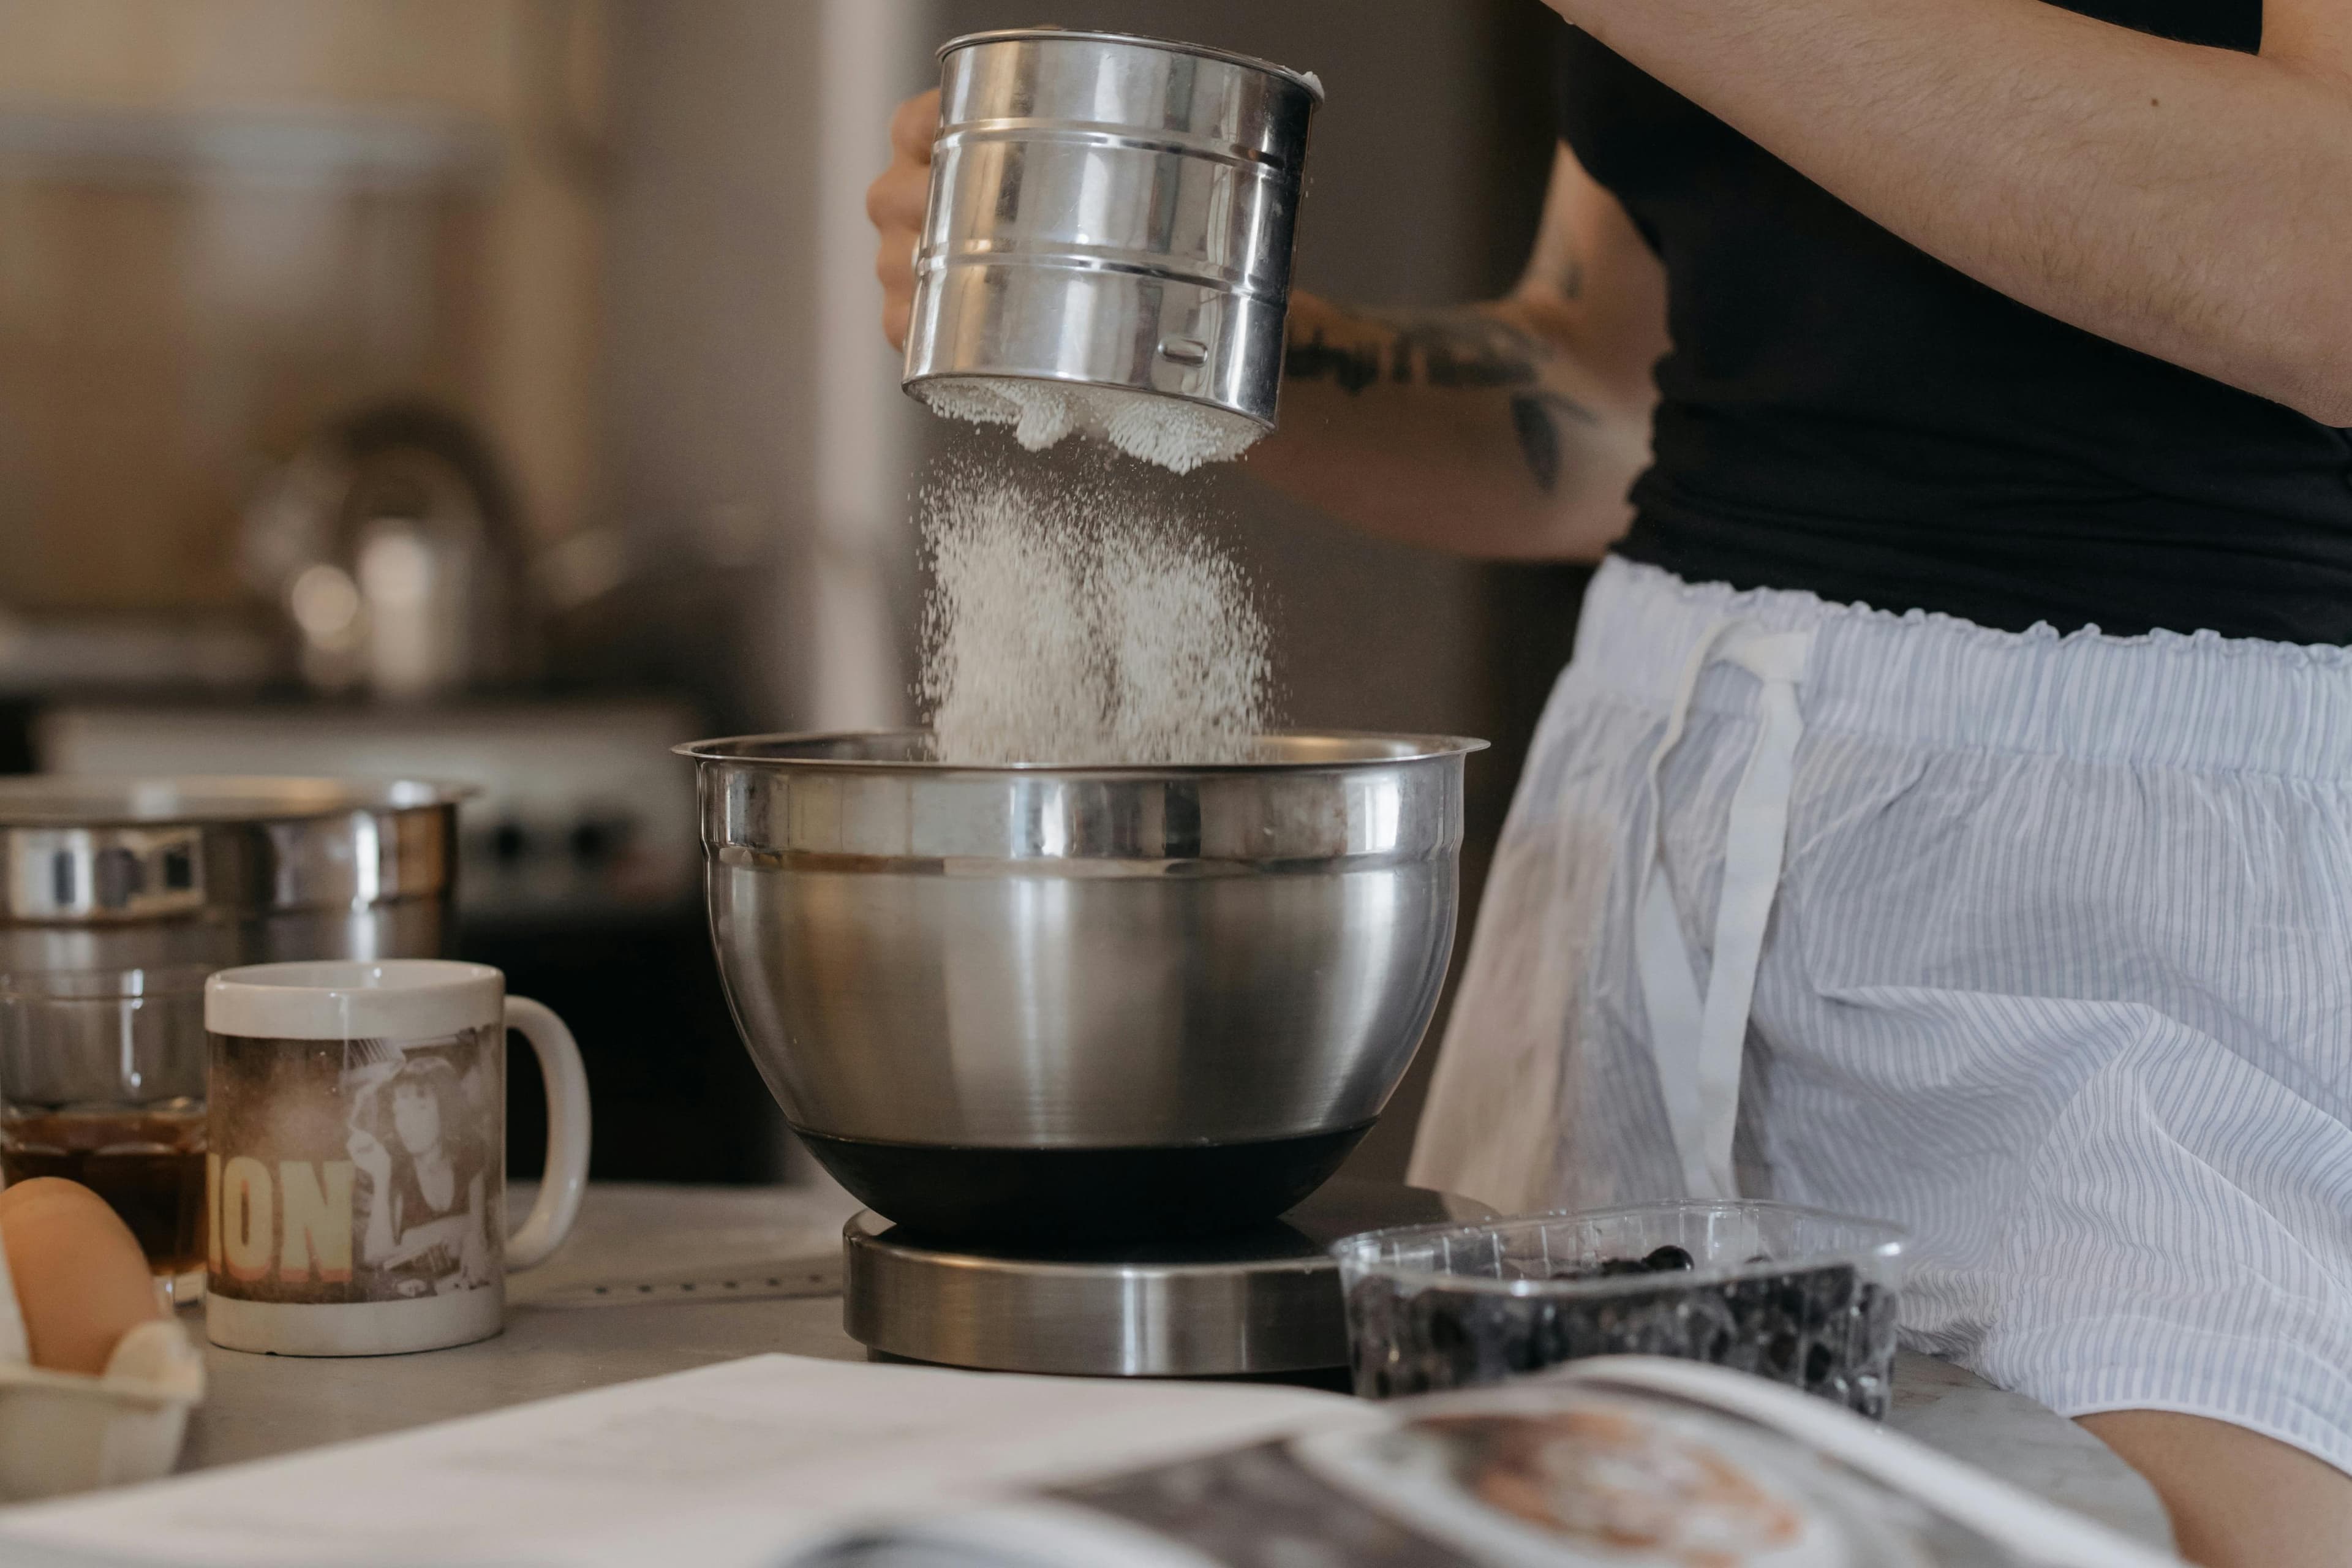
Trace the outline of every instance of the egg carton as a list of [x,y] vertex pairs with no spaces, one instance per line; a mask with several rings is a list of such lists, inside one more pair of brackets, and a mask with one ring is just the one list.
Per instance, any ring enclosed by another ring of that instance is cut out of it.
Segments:
[[165,1319],[143,1322],[123,1334],[100,1375],[67,1373],[34,1367],[15,1287],[0,1250],[0,1501],[16,1502],[159,1478],[172,1472],[180,1452],[190,1410],[203,1399],[206,1382],[202,1353],[178,1322]]

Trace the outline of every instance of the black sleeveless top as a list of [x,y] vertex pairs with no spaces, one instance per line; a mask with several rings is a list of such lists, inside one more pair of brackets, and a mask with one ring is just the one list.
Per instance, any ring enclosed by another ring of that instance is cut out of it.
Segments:
[[[1659,365],[1654,466],[1633,491],[1639,516],[1618,552],[1696,581],[1810,590],[1833,601],[1935,610],[2013,631],[2041,621],[2129,636],[2158,627],[2305,643],[2352,644],[2352,434],[2057,321],[1970,279],[1897,238],[1578,30],[1562,29],[1561,134],[1593,176],[1616,194],[1669,270],[1673,352]],[[2260,47],[2262,0],[2074,0],[2069,9],[2190,42],[2246,51]]]

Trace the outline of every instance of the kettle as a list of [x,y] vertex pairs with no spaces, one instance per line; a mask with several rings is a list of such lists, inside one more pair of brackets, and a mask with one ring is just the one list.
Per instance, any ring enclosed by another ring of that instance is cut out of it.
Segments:
[[419,700],[512,679],[521,671],[522,554],[511,489],[487,439],[463,417],[431,405],[395,404],[365,408],[322,431],[262,488],[247,514],[239,541],[240,571],[250,585],[275,600],[289,618],[303,682],[323,695],[362,689],[384,700]]

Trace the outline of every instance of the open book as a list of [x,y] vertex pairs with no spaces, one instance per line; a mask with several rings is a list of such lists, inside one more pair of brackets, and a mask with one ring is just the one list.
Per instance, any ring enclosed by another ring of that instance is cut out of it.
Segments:
[[764,1568],[2151,1568],[2170,1559],[1825,1403],[1734,1373],[1644,1357],[1592,1361],[1507,1387],[1377,1405],[1286,1388],[1023,1378],[763,1356],[254,1465],[0,1513],[0,1561],[14,1563],[703,1563]]

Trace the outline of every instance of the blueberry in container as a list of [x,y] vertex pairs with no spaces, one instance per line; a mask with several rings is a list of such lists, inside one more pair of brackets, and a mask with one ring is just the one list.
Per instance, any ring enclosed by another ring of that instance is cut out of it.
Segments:
[[1360,1396],[1384,1397],[1487,1384],[1586,1356],[1636,1353],[1692,1359],[1746,1372],[1817,1394],[1876,1420],[1886,1413],[1896,1339],[1896,1305],[1906,1234],[1893,1225],[1776,1204],[1686,1202],[1460,1225],[1426,1226],[1366,1233],[1333,1247],[1345,1292],[1351,1373]]

